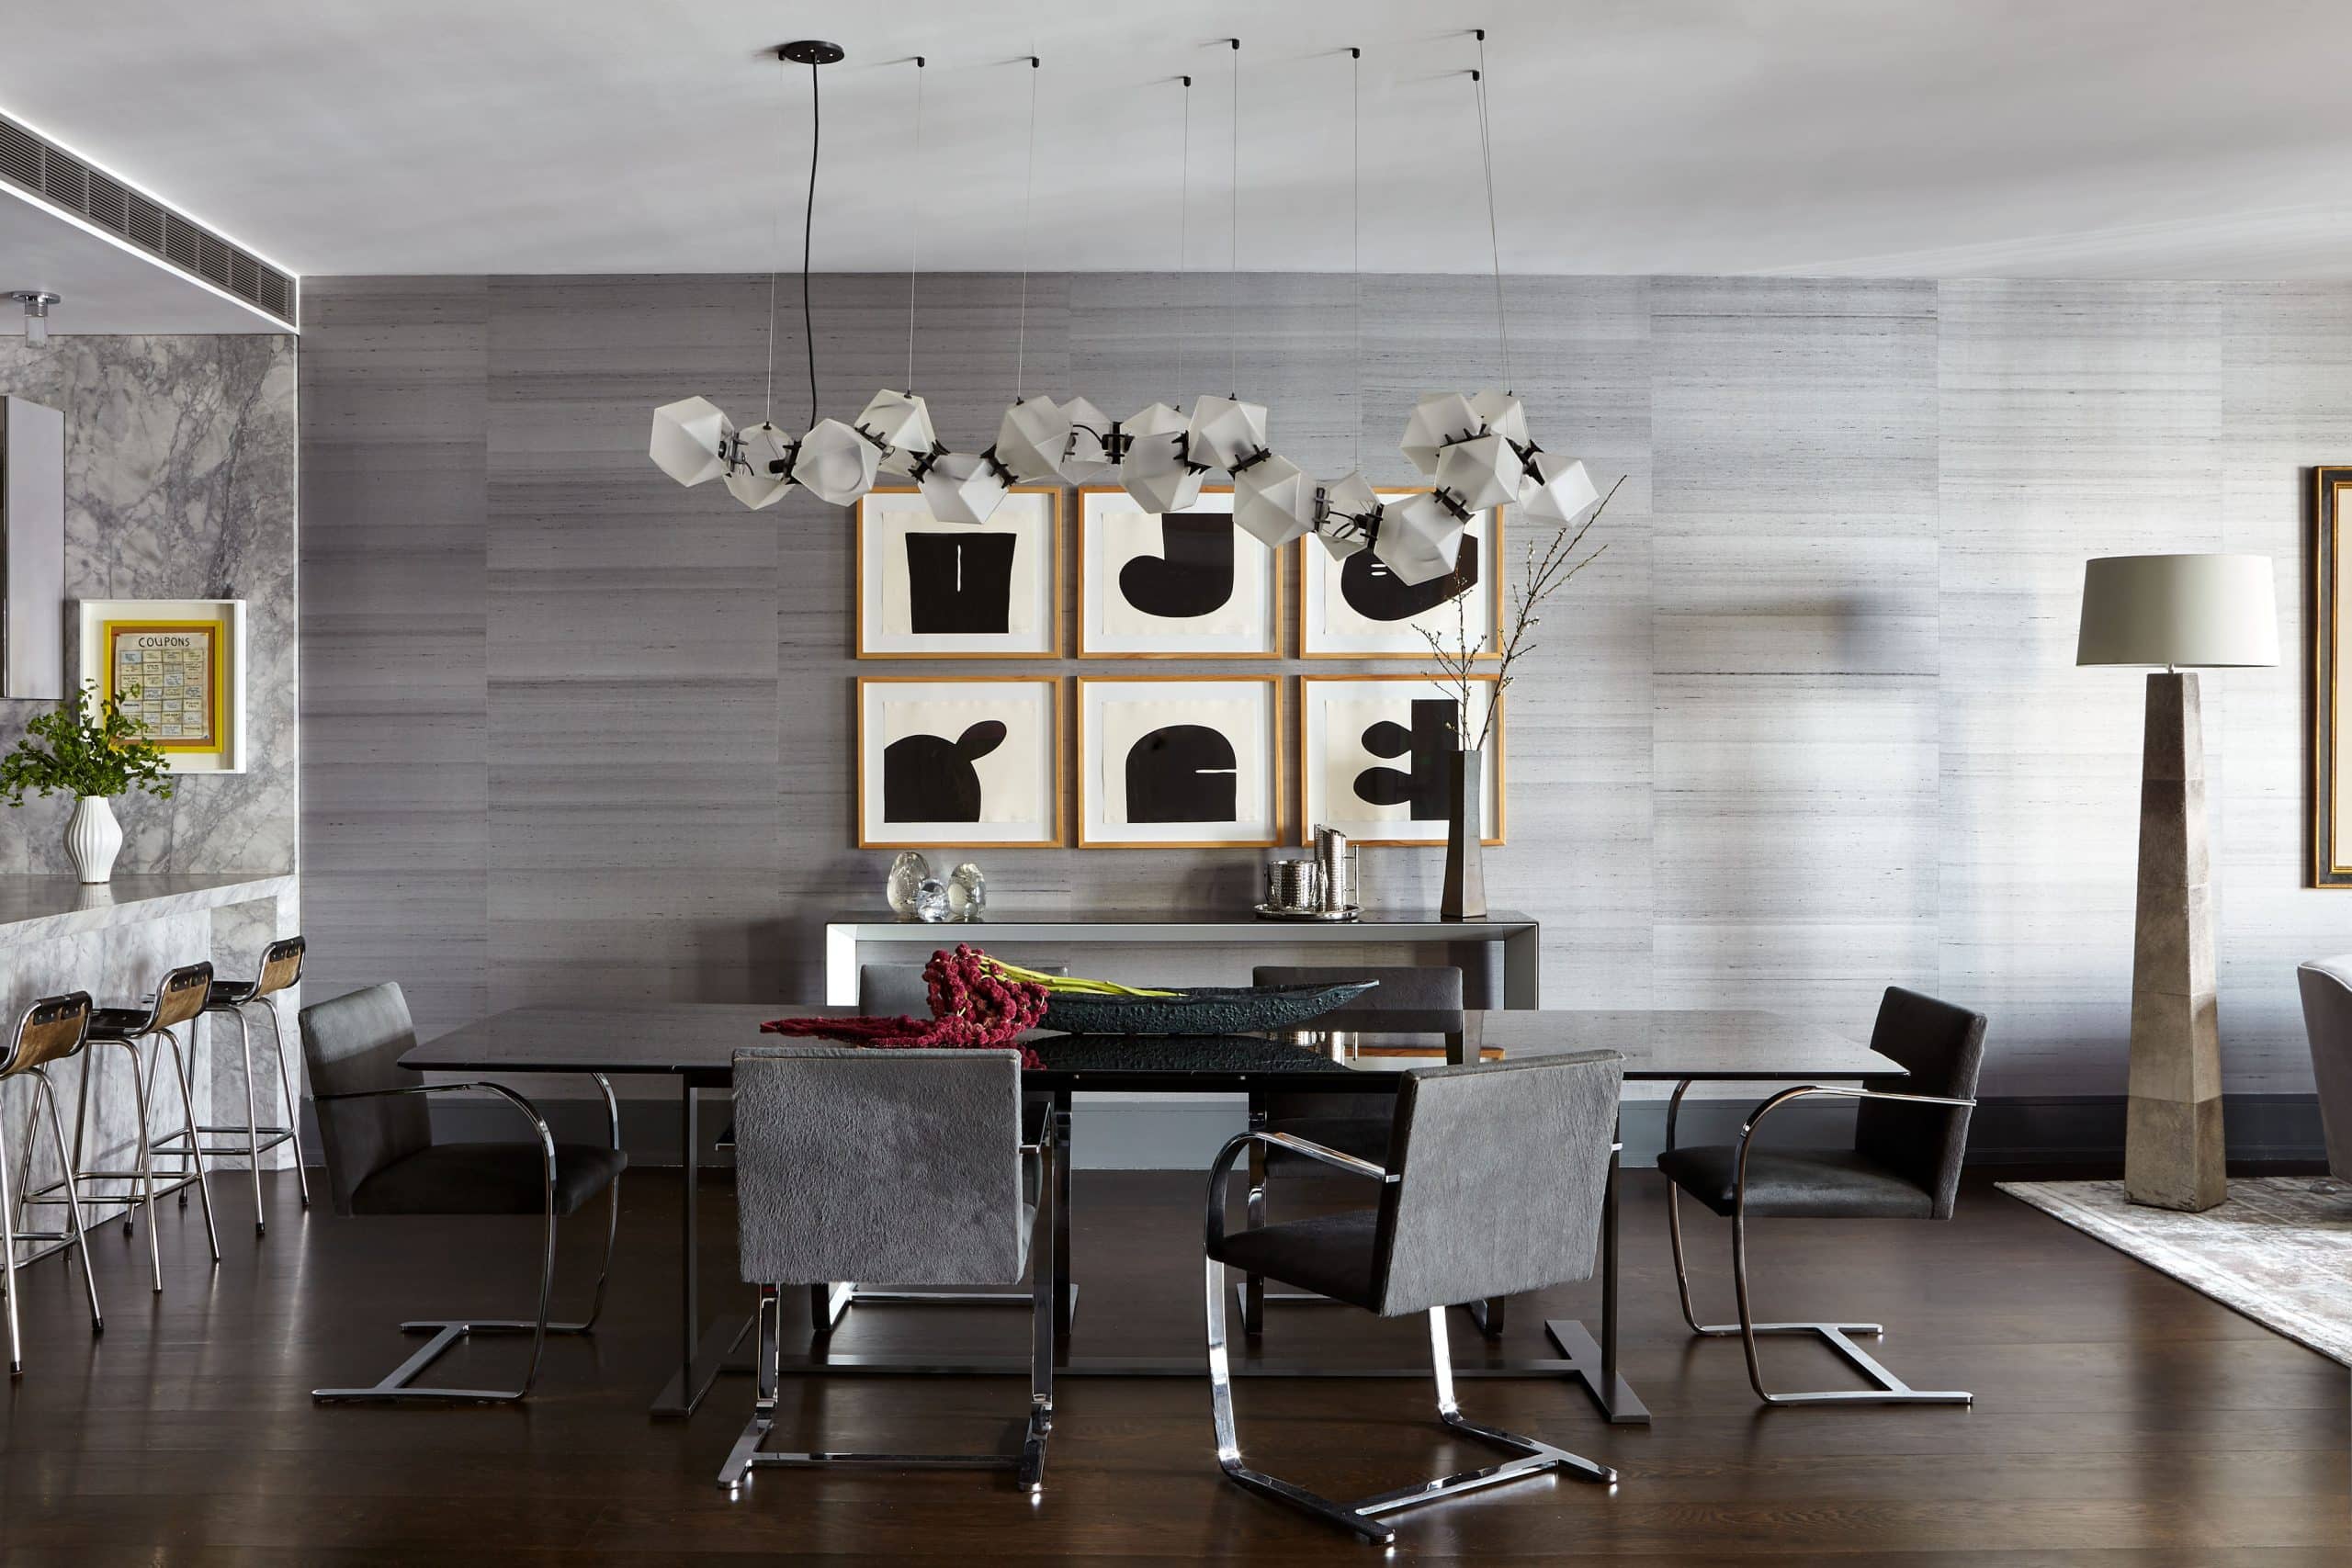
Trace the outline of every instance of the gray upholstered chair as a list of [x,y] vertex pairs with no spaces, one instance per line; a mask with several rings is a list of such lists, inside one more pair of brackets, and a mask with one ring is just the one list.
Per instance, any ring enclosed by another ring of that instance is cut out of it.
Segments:
[[2298,978],[2323,1122],[2323,1132],[2331,1176],[2352,1180],[2352,955],[2304,963],[2299,966]]
[[[588,1334],[600,1313],[616,1233],[619,1178],[625,1168],[616,1099],[603,1074],[591,1075],[605,1096],[611,1146],[558,1143],[533,1102],[503,1085],[487,1080],[431,1085],[398,1062],[417,1043],[403,994],[395,984],[381,984],[301,1009],[299,1028],[314,1095],[333,1206],[339,1215],[542,1215],[544,1221],[537,1316],[526,1320],[444,1319],[404,1322],[403,1332],[433,1334],[432,1339],[374,1385],[314,1390],[320,1403],[380,1401],[505,1403],[525,1399],[535,1382],[547,1336]],[[574,1213],[600,1191],[609,1195],[606,1248],[589,1313],[579,1322],[548,1321],[559,1218]],[[503,1390],[429,1388],[410,1386],[448,1347],[469,1334],[531,1334],[530,1361],[517,1387]],[[435,1142],[425,1096],[488,1092],[514,1107],[530,1125],[529,1143]]]
[[1053,1410],[1054,1318],[1050,1269],[1033,1270],[1031,1393],[1017,1454],[775,1451],[763,1446],[775,1423],[781,1371],[780,1302],[783,1289],[858,1279],[1007,1286],[1022,1280],[1044,1212],[1050,1145],[1023,1145],[1019,1055],[1011,1050],[882,1049],[811,1043],[749,1048],[734,1055],[741,1278],[757,1287],[754,1410],[718,1477],[732,1494],[758,1466],[864,1465],[877,1468],[1011,1468],[1021,1489],[1040,1490]]
[[[1668,1104],[1666,1141],[1657,1167],[1669,1180],[1669,1233],[1681,1312],[1694,1335],[1742,1338],[1752,1388],[1766,1404],[1969,1404],[1972,1393],[1916,1390],[1856,1345],[1850,1336],[1883,1334],[1878,1324],[1815,1322],[1757,1323],[1752,1315],[1747,1260],[1747,1222],[1753,1217],[1950,1219],[1954,1208],[1983,1055],[1985,1016],[1901,987],[1889,987],[1871,1037],[1873,1049],[1903,1065],[1907,1076],[1850,1086],[1801,1085],[1776,1092],[1750,1112],[1735,1144],[1677,1147],[1677,1118],[1690,1079],[1678,1085]],[[1685,1191],[1731,1222],[1737,1324],[1701,1325],[1691,1304],[1678,1199]],[[1876,1386],[1864,1390],[1774,1393],[1764,1383],[1757,1344],[1759,1336],[1815,1335]],[[1755,1137],[1772,1111],[1813,1095],[1857,1100],[1855,1142],[1852,1148],[1764,1150]]]
[[17,1245],[23,1241],[71,1241],[79,1248],[95,1333],[102,1331],[103,1322],[92,1271],[74,1164],[64,1139],[53,1086],[45,1070],[49,1065],[70,1058],[83,1049],[93,1005],[87,993],[77,992],[36,1000],[21,1017],[13,1037],[0,1044],[0,1088],[15,1077],[29,1079],[33,1100],[23,1128],[28,1145],[18,1177],[19,1184],[29,1182],[31,1145],[36,1139],[42,1108],[46,1106],[51,1136],[60,1167],[62,1198],[36,1200],[62,1204],[69,1230],[36,1233],[20,1228],[19,1201],[35,1201],[28,1190],[11,1191],[6,1116],[0,1113],[0,1294],[6,1297],[11,1378],[22,1373],[22,1356],[17,1279]]
[[[1378,1030],[1400,1012],[1417,1012],[1416,1024],[1460,1031],[1464,995],[1463,972],[1456,966],[1258,966],[1253,969],[1253,984],[1261,987],[1340,984],[1369,979],[1377,985],[1348,1006],[1315,1019],[1306,1026],[1316,1030]],[[1250,1127],[1288,1134],[1378,1164],[1385,1163],[1394,1105],[1381,1094],[1273,1093],[1250,1098]],[[1249,1156],[1248,1219],[1252,1227],[1267,1222],[1269,1180],[1285,1169],[1304,1175],[1317,1163],[1275,1145],[1252,1145]],[[1269,1297],[1254,1274],[1238,1283],[1244,1333],[1254,1336],[1261,1332],[1265,1300],[1313,1303],[1323,1299],[1311,1292],[1278,1292]]]
[[[1205,1303],[1208,1355],[1218,1464],[1234,1483],[1385,1545],[1396,1536],[1382,1516],[1412,1506],[1556,1469],[1594,1483],[1614,1483],[1614,1471],[1540,1440],[1467,1421],[1454,1401],[1445,1314],[1446,1307],[1590,1277],[1611,1160],[1623,1063],[1613,1051],[1415,1070],[1403,1076],[1394,1106],[1387,1167],[1287,1134],[1258,1130],[1227,1143],[1212,1168],[1207,1196]],[[1234,1416],[1227,1359],[1225,1270],[1228,1266],[1291,1283],[1384,1316],[1428,1314],[1440,1419],[1448,1429],[1510,1450],[1512,1460],[1350,1503],[1334,1502],[1243,1464]],[[1379,1182],[1377,1207],[1226,1232],[1229,1170],[1247,1147],[1271,1145]]]

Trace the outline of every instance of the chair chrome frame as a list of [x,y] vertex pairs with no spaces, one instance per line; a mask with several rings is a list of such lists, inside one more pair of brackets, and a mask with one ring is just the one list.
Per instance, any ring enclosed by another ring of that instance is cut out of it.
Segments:
[[[1756,1132],[1768,1115],[1783,1104],[1812,1096],[1973,1108],[1974,1100],[1830,1085],[1800,1085],[1779,1091],[1758,1105],[1744,1122],[1737,1142],[1732,1228],[1734,1279],[1738,1322],[1702,1325],[1697,1319],[1691,1299],[1679,1207],[1680,1187],[1669,1179],[1668,1185],[1669,1237],[1681,1314],[1694,1335],[1704,1337],[1738,1337],[1742,1341],[1751,1387],[1767,1406],[1836,1404],[1972,1404],[1972,1392],[1917,1390],[1855,1343],[1852,1336],[1883,1337],[1883,1325],[1873,1323],[1805,1322],[1757,1323],[1753,1317],[1748,1280],[1746,1206],[1747,1161]],[[1776,1393],[1765,1386],[1757,1340],[1762,1336],[1814,1335],[1875,1386],[1862,1390]],[[1664,1147],[1673,1150],[1680,1104],[1694,1079],[1679,1082],[1668,1104]]]
[[[506,1086],[487,1079],[458,1083],[415,1085],[315,1096],[320,1104],[392,1096],[471,1091],[495,1094],[518,1110],[532,1124],[542,1156],[545,1199],[542,1255],[537,1316],[528,1320],[468,1319],[411,1320],[400,1325],[404,1333],[429,1333],[433,1338],[372,1386],[313,1389],[312,1399],[318,1404],[354,1403],[504,1404],[523,1401],[533,1388],[548,1335],[585,1335],[593,1330],[604,1303],[617,1230],[619,1175],[609,1185],[606,1247],[588,1313],[579,1322],[550,1322],[549,1315],[557,1237],[555,1141],[544,1118],[530,1100]],[[412,1387],[413,1381],[457,1341],[474,1334],[494,1335],[531,1333],[532,1354],[520,1385],[511,1390]],[[621,1148],[617,1101],[605,1074],[591,1074],[606,1102],[612,1149]]]
[[[103,1321],[87,1248],[86,1230],[72,1161],[63,1135],[55,1089],[41,1061],[17,1066],[27,1027],[40,1009],[79,1002],[85,1032],[91,1001],[86,993],[70,993],[63,997],[37,999],[25,1012],[0,1061],[0,1086],[15,1076],[32,1079],[34,1103],[26,1126],[26,1146],[14,1191],[26,1195],[22,1201],[13,1197],[9,1180],[5,1117],[0,1117],[0,1295],[5,1295],[9,1347],[9,1375],[20,1376],[23,1365],[15,1249],[20,1241],[48,1241],[78,1247],[89,1298],[94,1335],[103,1332]],[[69,1230],[62,1232],[35,1232],[23,1229],[22,1202],[29,1200],[29,1172],[36,1129],[45,1102],[54,1151],[60,1162]],[[80,1052],[86,1043],[86,1032],[72,1048],[46,1060],[62,1060]]]
[[1432,1479],[1353,1502],[1337,1502],[1243,1463],[1234,1408],[1226,1319],[1226,1267],[1214,1254],[1225,1233],[1230,1171],[1241,1152],[1275,1147],[1389,1186],[1400,1178],[1383,1167],[1291,1134],[1251,1130],[1228,1140],[1211,1168],[1205,1217],[1205,1293],[1206,1342],[1217,1461],[1226,1477],[1241,1487],[1322,1519],[1374,1545],[1393,1545],[1396,1531],[1380,1516],[1555,1471],[1591,1483],[1614,1485],[1615,1470],[1538,1439],[1471,1421],[1462,1415],[1455,1396],[1444,1307],[1430,1308],[1428,1314],[1439,1420],[1446,1429],[1510,1450],[1517,1456],[1503,1462]]
[[[863,1467],[876,1469],[1012,1469],[1017,1489],[1034,1495],[1042,1493],[1044,1469],[1054,1415],[1055,1318],[1052,1269],[1038,1244],[1046,1234],[1057,1156],[1050,1116],[1038,1144],[1019,1146],[1040,1156],[1039,1201],[1035,1212],[1029,1252],[1031,1289],[1026,1299],[1032,1314],[1031,1389],[1019,1454],[869,1452],[836,1450],[771,1451],[762,1446],[774,1427],[781,1380],[780,1287],[763,1283],[758,1290],[754,1361],[755,1393],[752,1413],[718,1472],[718,1484],[735,1499],[756,1469],[763,1467]],[[863,1301],[908,1299],[911,1293],[858,1292],[854,1284],[810,1285],[812,1312],[819,1312],[829,1299],[840,1299],[844,1311],[851,1292]],[[1019,1295],[971,1293],[976,1300],[989,1304],[1023,1300]],[[912,1299],[935,1303],[955,1298],[948,1292],[912,1295]]]

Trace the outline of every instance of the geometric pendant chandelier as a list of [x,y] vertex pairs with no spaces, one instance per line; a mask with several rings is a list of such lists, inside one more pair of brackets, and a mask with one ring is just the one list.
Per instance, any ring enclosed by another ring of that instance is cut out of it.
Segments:
[[[1114,423],[1084,398],[1019,397],[1002,416],[993,443],[978,453],[950,451],[938,439],[926,401],[910,389],[877,391],[854,423],[819,416],[808,276],[820,136],[820,68],[845,58],[838,44],[803,39],[778,48],[777,59],[809,67],[811,147],[801,263],[803,331],[808,363],[809,425],[797,435],[773,423],[775,274],[770,275],[769,416],[742,430],[712,400],[692,396],[654,410],[649,452],[657,468],[686,487],[718,479],[743,506],[765,509],[797,486],[831,505],[852,505],[887,471],[916,481],[935,520],[976,525],[986,522],[1013,484],[1082,484],[1113,478],[1147,511],[1173,513],[1189,505],[1210,473],[1232,478],[1235,524],[1272,548],[1313,533],[1336,558],[1367,548],[1404,584],[1422,583],[1451,573],[1470,517],[1495,505],[1519,504],[1532,519],[1566,525],[1600,499],[1582,463],[1548,453],[1532,442],[1521,400],[1510,390],[1430,393],[1410,412],[1400,447],[1434,488],[1384,504],[1360,471],[1337,480],[1315,480],[1268,446],[1268,409],[1234,394],[1197,397],[1189,413],[1165,401]],[[1482,28],[1476,85],[1503,387],[1510,381],[1495,209]],[[1235,128],[1238,123],[1238,39],[1223,39],[1232,51]],[[1032,79],[1031,176],[1035,173],[1035,60]]]

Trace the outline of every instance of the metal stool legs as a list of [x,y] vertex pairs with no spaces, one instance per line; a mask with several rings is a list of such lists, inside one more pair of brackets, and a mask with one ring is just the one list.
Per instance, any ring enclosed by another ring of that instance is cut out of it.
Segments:
[[[186,1160],[178,1185],[181,1206],[186,1207],[186,1183],[191,1177],[198,1190],[212,1259],[217,1263],[221,1258],[210,1200],[209,1181],[203,1162],[205,1155],[193,1105],[192,1084],[184,1052],[174,1029],[166,1027],[147,1037],[152,1042],[158,1037],[169,1049],[175,1078],[183,1097],[182,1132],[168,1134],[159,1143],[151,1142],[146,1162],[151,1166],[157,1155],[180,1156]],[[160,1067],[161,1047],[155,1047],[149,1065],[149,1079],[152,1086]]]
[[[27,1240],[72,1240],[78,1249],[90,1302],[94,1335],[104,1328],[88,1253],[86,1235],[70,1156],[62,1129],[53,1086],[41,1067],[24,1068],[34,1083],[34,1115],[28,1120],[24,1170],[29,1171],[30,1149],[42,1104],[46,1105],[48,1125],[63,1176],[64,1201],[70,1231],[63,1233],[34,1233],[21,1230],[19,1205],[14,1201],[8,1179],[5,1128],[0,1126],[0,1290],[6,1292],[11,1378],[22,1374],[22,1358],[16,1257],[17,1243]],[[28,1178],[20,1172],[16,1190],[23,1192]]]
[[[77,1092],[76,1122],[69,1167],[74,1180],[122,1180],[129,1183],[122,1223],[126,1235],[135,1229],[133,1218],[142,1195],[147,1212],[153,1288],[159,1294],[163,1289],[159,1245],[154,1219],[155,1187],[148,1125],[149,1111],[148,1077],[134,1042],[93,1036],[85,1050],[83,1072]],[[112,1045],[125,1050],[132,1075],[136,1117],[135,1168],[127,1172],[85,1168],[81,1164],[86,1127],[89,1081],[95,1073],[97,1058],[96,1046]]]
[[[243,1125],[197,1125],[196,1134],[227,1136],[243,1134],[243,1145],[207,1145],[201,1152],[208,1157],[248,1157],[254,1190],[256,1235],[266,1234],[260,1155],[285,1143],[295,1144],[295,1168],[303,1207],[309,1207],[307,1178],[302,1169],[300,1143],[294,1127],[298,1115],[274,1003],[265,997],[256,999],[264,1006],[271,1025],[286,1120],[283,1125],[264,1125],[259,1119],[250,1031],[243,1004],[206,1007],[201,1016],[233,1018],[239,1032],[247,1115]],[[169,1134],[157,1143],[155,1153],[166,1156],[184,1156],[187,1134]]]
[[1444,1307],[1428,1312],[1439,1420],[1449,1430],[1501,1447],[1518,1456],[1503,1462],[1430,1480],[1353,1502],[1339,1503],[1242,1463],[1233,1404],[1227,1334],[1224,1265],[1213,1258],[1206,1263],[1206,1332],[1214,1425],[1218,1463],[1227,1478],[1244,1488],[1308,1514],[1378,1545],[1393,1544],[1396,1530],[1380,1517],[1395,1511],[1557,1470],[1586,1482],[1612,1485],[1618,1477],[1612,1469],[1534,1438],[1472,1422],[1461,1414],[1454,1393]]
[[[1708,1337],[1738,1337],[1742,1341],[1751,1387],[1766,1405],[1835,1404],[1971,1404],[1973,1393],[1956,1391],[1922,1391],[1914,1388],[1854,1342],[1853,1335],[1883,1336],[1883,1325],[1868,1323],[1796,1322],[1757,1323],[1753,1320],[1747,1273],[1745,1204],[1738,1204],[1733,1217],[1734,1274],[1738,1322],[1727,1325],[1701,1325],[1696,1318],[1690,1294],[1679,1209],[1679,1188],[1668,1182],[1669,1236],[1681,1313],[1694,1335]],[[1857,1390],[1776,1393],[1765,1386],[1757,1341],[1760,1336],[1815,1336],[1876,1386]]]

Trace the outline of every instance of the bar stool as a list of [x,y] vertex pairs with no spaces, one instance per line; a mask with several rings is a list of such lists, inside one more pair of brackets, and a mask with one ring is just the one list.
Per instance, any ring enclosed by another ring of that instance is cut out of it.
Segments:
[[[164,976],[153,996],[139,1008],[98,1008],[92,1013],[87,1033],[89,1043],[120,1045],[130,1059],[139,1119],[136,1170],[95,1170],[81,1168],[91,1066],[85,1066],[77,1103],[74,1165],[79,1179],[119,1179],[142,1184],[155,1292],[162,1292],[160,1252],[154,1220],[154,1148],[148,1127],[150,1090],[160,1065],[158,1041],[169,1047],[183,1098],[183,1130],[187,1146],[179,1151],[189,1163],[175,1180],[185,1205],[185,1187],[193,1180],[201,1200],[212,1260],[220,1258],[185,1056],[174,1029],[199,1017],[213,984],[211,964],[201,963],[173,969]],[[125,1207],[125,1232],[134,1229],[135,1206]],[[140,1046],[144,1041],[153,1055],[142,1065]]]
[[[249,1158],[254,1184],[256,1235],[266,1233],[260,1155],[283,1144],[295,1144],[295,1168],[303,1208],[310,1202],[295,1125],[299,1116],[274,997],[299,982],[307,946],[300,935],[274,942],[264,951],[257,978],[250,980],[212,979],[201,1013],[233,1018],[238,1028],[243,1065],[247,1115],[243,1125],[200,1125],[196,1132],[209,1135],[244,1134],[244,1145],[219,1145],[206,1146],[201,1153],[211,1157],[245,1156]],[[254,1064],[244,1008],[259,1003],[271,1027],[286,1120],[283,1125],[259,1125],[255,1104]],[[188,1134],[173,1133],[155,1143],[155,1154],[183,1156]]]
[[6,1292],[11,1378],[22,1374],[22,1357],[16,1273],[16,1247],[21,1241],[74,1242],[79,1248],[90,1298],[94,1334],[103,1327],[71,1159],[63,1138],[54,1088],[44,1070],[47,1064],[66,1059],[83,1050],[93,1007],[88,994],[78,992],[37,1000],[23,1016],[0,1064],[0,1084],[24,1075],[33,1081],[34,1113],[26,1125],[27,1144],[16,1187],[28,1202],[32,1145],[40,1105],[46,1103],[52,1141],[62,1173],[63,1199],[71,1230],[63,1232],[32,1232],[22,1229],[19,1201],[11,1201],[5,1118],[0,1118],[0,1292]]

